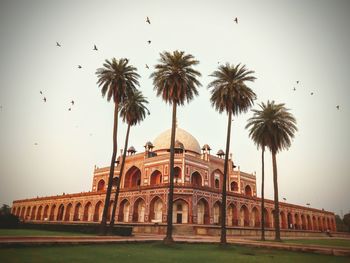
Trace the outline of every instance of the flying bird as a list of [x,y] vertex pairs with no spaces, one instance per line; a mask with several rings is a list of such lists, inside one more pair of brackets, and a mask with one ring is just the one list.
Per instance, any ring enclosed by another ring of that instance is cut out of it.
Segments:
[[151,24],[151,23],[148,16],[147,15],[146,22],[150,24]]
[[151,40],[146,41],[149,43],[147,44],[151,44]]
[[234,20],[236,23],[237,24],[238,24],[238,20],[237,16]]
[[313,95],[315,93],[312,92],[309,94]]
[[71,108],[69,108],[68,111],[71,111]]
[[46,97],[44,97],[43,100],[45,103],[47,101]]
[[78,68],[81,69],[83,67],[80,65],[78,65]]
[[299,84],[299,81],[296,81],[297,84]]
[[61,47],[61,45],[57,42],[56,41],[56,46]]
[[149,67],[146,63],[146,68],[149,69]]
[[37,146],[38,144],[39,143],[35,143],[33,144]]
[[98,50],[96,46],[95,44],[93,50],[98,51]]
[[306,203],[306,205],[310,206],[310,203]]
[[41,94],[43,94],[41,90],[40,93]]
[[340,106],[338,105],[336,107],[339,111]]
[[296,91],[296,88],[294,86],[293,90]]
[[286,198],[283,198],[284,201],[286,201]]
[[72,99],[71,104],[74,105],[74,100],[73,101]]

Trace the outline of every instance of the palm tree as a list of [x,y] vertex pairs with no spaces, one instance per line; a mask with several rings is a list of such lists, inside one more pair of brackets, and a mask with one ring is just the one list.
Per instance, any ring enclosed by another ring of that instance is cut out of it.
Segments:
[[137,90],[136,91],[127,93],[127,98],[120,106],[120,116],[124,122],[128,124],[127,129],[124,148],[123,154],[119,176],[117,183],[117,188],[115,194],[111,219],[110,224],[110,228],[112,228],[114,224],[115,220],[115,213],[119,195],[120,189],[120,184],[122,177],[124,169],[126,155],[128,144],[129,137],[130,127],[135,125],[139,123],[145,119],[146,113],[150,114],[145,104],[149,104],[148,103],[147,99],[143,96],[141,91]]
[[[248,120],[248,124],[246,125],[246,129],[250,128],[249,133],[249,135],[254,142],[257,146],[258,148],[260,147],[262,151],[262,157],[261,155],[262,163],[262,174],[261,197],[261,240],[265,242],[265,223],[264,208],[265,210],[264,203],[264,158],[265,148],[267,144],[269,134],[269,130],[268,130],[263,118],[261,118],[261,111],[255,110],[253,110],[254,114],[255,115]],[[262,108],[264,106],[260,105],[258,105]]]
[[194,97],[198,95],[197,87],[201,86],[200,82],[196,79],[202,75],[192,67],[200,63],[196,59],[190,54],[186,54],[182,51],[174,51],[173,53],[167,52],[160,53],[160,64],[155,65],[155,72],[152,73],[150,77],[153,78],[154,89],[156,92],[157,96],[161,96],[164,101],[172,106],[172,124],[170,150],[170,168],[169,191],[168,198],[167,221],[167,231],[166,236],[164,239],[164,243],[173,243],[172,234],[172,223],[174,180],[174,148],[175,138],[176,116],[176,110],[178,105],[184,105],[185,101],[189,103]]
[[119,104],[124,101],[127,93],[136,89],[136,86],[139,86],[138,78],[141,77],[136,72],[136,68],[128,64],[128,59],[120,59],[112,58],[112,61],[106,60],[102,68],[98,68],[96,72],[98,79],[97,83],[101,90],[103,97],[107,96],[107,101],[111,101],[112,97],[115,105],[114,108],[113,145],[113,151],[111,161],[109,177],[104,206],[100,228],[101,234],[106,234],[106,226],[108,209],[109,205],[113,179],[117,149],[118,116]]
[[275,104],[274,100],[272,102],[268,101],[267,104],[262,103],[260,106],[261,110],[254,110],[254,116],[249,121],[247,127],[251,126],[250,135],[256,144],[262,148],[267,147],[270,149],[272,156],[273,172],[274,194],[274,211],[275,233],[275,241],[281,241],[280,234],[279,211],[278,189],[277,172],[277,167],[276,154],[283,149],[288,149],[291,145],[291,141],[297,129],[296,124],[296,120],[292,114],[288,112],[289,110],[285,108],[284,104]]
[[237,115],[248,110],[253,105],[253,101],[256,97],[255,93],[246,85],[246,81],[253,81],[257,78],[251,75],[255,72],[245,69],[245,65],[242,66],[239,64],[235,66],[228,63],[224,65],[219,66],[218,70],[215,71],[209,76],[216,77],[208,86],[209,90],[212,87],[210,100],[213,107],[221,114],[224,110],[228,115],[228,119],[226,143],[226,150],[224,166],[224,171],[222,187],[221,232],[221,244],[227,244],[226,235],[226,190],[228,166],[228,160],[230,140],[232,115]]

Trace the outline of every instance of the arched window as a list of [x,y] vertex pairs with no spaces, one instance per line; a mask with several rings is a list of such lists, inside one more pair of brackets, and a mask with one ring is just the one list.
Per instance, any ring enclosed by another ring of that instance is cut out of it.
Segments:
[[232,181],[230,185],[231,191],[239,192],[238,191],[238,186],[237,182],[233,181],[233,183]]
[[252,191],[250,186],[248,184],[245,188],[245,195],[248,196],[252,196]]
[[162,175],[160,171],[157,170],[153,172],[150,177],[150,185],[158,185],[162,183]]
[[140,169],[135,166],[133,166],[126,172],[125,177],[124,184],[124,188],[130,188],[137,187],[141,185],[141,173]]
[[105,182],[102,178],[98,183],[97,187],[97,191],[103,191],[105,187]]
[[219,179],[215,179],[215,188],[219,188],[218,189],[220,188],[220,183]]
[[223,175],[223,173],[218,169],[214,170],[211,174],[210,182],[210,186],[213,188],[220,189],[222,189]]
[[194,172],[191,177],[191,182],[193,186],[202,186],[202,179],[201,175],[197,172]]
[[181,181],[181,169],[179,167],[175,167],[174,170],[174,182],[176,183],[180,183]]

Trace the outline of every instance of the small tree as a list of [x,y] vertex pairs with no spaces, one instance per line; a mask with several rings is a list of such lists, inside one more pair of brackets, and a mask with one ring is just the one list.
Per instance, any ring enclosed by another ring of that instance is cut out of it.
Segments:
[[346,214],[345,214],[343,218],[343,222],[346,227],[347,227],[347,231],[350,232],[350,213]]

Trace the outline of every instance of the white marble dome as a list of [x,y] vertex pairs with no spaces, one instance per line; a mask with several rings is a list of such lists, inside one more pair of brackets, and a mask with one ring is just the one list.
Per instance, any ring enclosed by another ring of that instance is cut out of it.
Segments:
[[[196,138],[186,131],[180,128],[176,128],[176,136],[175,141],[177,140],[183,144],[185,149],[185,150],[189,150],[197,153],[200,154],[201,150],[200,146]],[[171,131],[171,129],[168,129],[156,137],[153,143],[154,147],[153,151],[168,149],[170,149]]]

